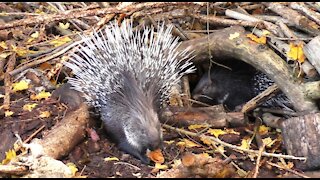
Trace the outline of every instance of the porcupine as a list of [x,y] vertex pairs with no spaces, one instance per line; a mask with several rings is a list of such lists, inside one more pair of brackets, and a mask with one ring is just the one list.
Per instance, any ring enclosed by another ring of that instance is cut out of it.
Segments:
[[166,29],[164,23],[158,25],[156,34],[154,28],[144,27],[143,32],[133,29],[133,22],[127,23],[124,21],[120,27],[115,23],[110,23],[108,27],[103,31],[95,32],[93,36],[82,36],[84,43],[78,49],[77,53],[73,53],[70,58],[71,62],[67,62],[65,65],[73,70],[75,77],[67,79],[74,89],[83,93],[86,101],[97,109],[105,126],[106,132],[117,145],[119,149],[134,156],[139,159],[144,163],[148,165],[149,161],[146,155],[147,150],[154,150],[160,147],[162,142],[162,135],[158,113],[161,107],[162,103],[168,100],[171,88],[175,85],[179,85],[180,78],[184,75],[195,71],[195,67],[190,60],[190,56],[191,52],[188,48],[182,51],[176,51],[179,45],[178,38],[175,38],[171,33],[173,25],[169,25]]
[[[266,89],[274,83],[267,75],[257,70],[251,66],[245,63],[238,60],[231,61],[226,61],[227,66],[231,66],[231,70],[221,66],[216,65],[212,67],[209,76],[207,72],[203,75],[194,89],[192,93],[193,98],[199,101],[204,102],[211,105],[222,104],[226,106],[230,110],[234,110],[253,98]],[[293,108],[291,103],[289,99],[281,92],[272,98],[264,102],[261,106],[266,107],[279,107],[287,109]]]

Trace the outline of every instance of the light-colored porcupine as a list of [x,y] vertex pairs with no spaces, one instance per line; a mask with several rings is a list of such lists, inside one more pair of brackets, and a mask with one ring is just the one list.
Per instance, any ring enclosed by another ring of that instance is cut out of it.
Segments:
[[80,45],[77,52],[71,55],[70,60],[65,65],[73,70],[75,77],[67,79],[74,89],[83,93],[88,103],[92,105],[99,111],[107,132],[120,149],[138,158],[144,163],[149,163],[149,159],[146,156],[147,149],[152,150],[160,147],[162,140],[162,134],[158,115],[158,111],[162,103],[168,99],[172,86],[178,85],[180,80],[183,75],[194,72],[195,68],[190,60],[190,56],[191,52],[187,49],[183,51],[176,51],[179,45],[178,38],[173,37],[171,33],[173,26],[169,25],[166,29],[164,24],[158,25],[156,34],[154,28],[144,27],[143,32],[133,29],[133,25],[124,21],[120,27],[115,23],[111,23],[106,29],[98,32],[94,32],[94,36],[82,36],[84,43]]

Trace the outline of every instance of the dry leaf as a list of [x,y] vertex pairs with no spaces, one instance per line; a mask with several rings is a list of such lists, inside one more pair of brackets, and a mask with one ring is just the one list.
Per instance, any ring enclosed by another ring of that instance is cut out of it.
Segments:
[[44,112],[40,112],[40,116],[38,117],[43,118],[47,118],[51,116],[51,113],[48,111],[42,111]]
[[26,104],[23,106],[23,110],[28,111],[30,111],[31,112],[33,108],[34,108],[38,105],[35,103],[31,104]]
[[7,150],[9,151],[5,153],[6,155],[5,159],[1,161],[3,162],[0,164],[4,165],[8,164],[12,159],[16,158],[16,153],[12,148],[11,150]]
[[32,94],[30,97],[31,100],[37,100],[46,99],[51,96],[51,93],[49,92],[42,91],[36,95]]
[[5,117],[8,117],[10,116],[15,112],[8,110],[6,111],[5,112]]
[[211,145],[212,144],[212,140],[211,140],[208,138],[204,137],[200,137],[200,139],[203,143],[207,145]]
[[266,44],[266,36],[264,36],[258,37],[251,33],[249,34],[248,34],[245,36],[251,39],[251,40],[257,43],[262,44]]
[[264,125],[261,125],[259,128],[259,133],[260,135],[264,135],[267,134],[270,129],[270,128]]
[[65,37],[59,38],[52,40],[49,42],[51,44],[55,46],[53,47],[58,47],[71,41],[73,40],[66,36]]
[[189,148],[194,147],[199,147],[201,146],[187,139],[184,139],[176,144],[179,146],[184,146]]
[[73,176],[75,176],[76,172],[78,172],[78,170],[75,164],[70,162],[66,164],[71,171]]
[[194,125],[189,125],[188,128],[190,130],[198,129],[201,128],[205,128],[209,126],[206,124],[192,124]]
[[60,28],[65,30],[69,28],[70,24],[68,21],[66,24],[62,24],[64,23],[59,22],[59,26]]
[[153,161],[153,162],[162,164],[163,162],[164,164],[164,158],[160,149],[157,149],[157,150],[149,152],[148,154],[147,152],[147,157]]
[[175,142],[174,140],[169,140],[171,141],[162,141],[165,143],[169,145]]
[[265,147],[269,147],[270,148],[277,140],[278,139],[273,140],[269,137],[262,139],[263,143],[267,146]]
[[28,89],[29,82],[25,80],[22,80],[16,83],[13,83],[12,86],[12,90],[15,92],[24,90]]
[[303,50],[303,44],[302,42],[298,44],[291,43],[289,44],[290,48],[288,52],[287,51],[287,56],[292,59],[294,60],[298,60],[301,64],[302,63],[305,61],[305,56]]
[[241,35],[237,32],[233,33],[235,34],[230,34],[229,39],[230,40],[232,40],[240,36]]
[[0,47],[3,49],[8,49],[8,47],[5,41],[1,41],[0,43]]
[[250,143],[251,143],[249,138],[247,139],[242,139],[241,146],[240,147],[244,149],[250,149]]
[[27,55],[32,54],[38,53],[37,51],[29,50],[25,47],[17,47],[13,45],[11,45],[14,52],[16,52],[18,56],[22,57]]
[[7,58],[8,56],[12,54],[12,52],[4,52],[0,54],[0,61]]
[[227,133],[223,130],[219,129],[210,129],[206,132],[211,133],[209,134],[216,136],[214,137],[218,137],[220,135],[225,134]]
[[105,160],[103,161],[118,161],[120,160],[116,157],[108,157],[103,159]]

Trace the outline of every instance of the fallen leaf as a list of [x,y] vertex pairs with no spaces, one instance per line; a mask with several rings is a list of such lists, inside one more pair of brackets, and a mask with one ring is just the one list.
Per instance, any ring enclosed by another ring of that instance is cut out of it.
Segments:
[[33,93],[30,97],[31,100],[37,100],[46,99],[51,96],[51,93],[49,92],[42,91],[39,93],[35,95]]
[[244,149],[250,149],[250,143],[251,143],[249,138],[247,139],[242,139],[241,146],[240,147]]
[[0,43],[0,47],[4,49],[8,49],[8,47],[5,41],[1,41]]
[[43,118],[47,118],[51,116],[51,113],[48,111],[42,111],[44,112],[40,112],[40,116],[38,117]]
[[103,159],[105,160],[103,161],[118,161],[120,160],[116,157],[108,157]]
[[270,128],[264,125],[261,125],[259,128],[259,133],[260,135],[264,135],[267,134],[270,129]]
[[301,64],[302,63],[305,61],[305,56],[303,50],[303,44],[302,42],[298,44],[290,43],[289,46],[289,51],[287,52],[287,56],[292,59],[294,60],[298,60]]
[[22,80],[16,83],[13,83],[12,86],[12,90],[15,92],[24,90],[28,89],[29,83],[29,82],[25,80]]
[[174,140],[169,140],[171,141],[162,141],[165,143],[169,145],[175,142]]
[[76,172],[78,172],[78,169],[74,163],[69,162],[69,163],[66,164],[71,171],[73,176],[75,176]]
[[241,35],[237,32],[236,32],[232,34],[230,34],[229,39],[230,40],[232,40],[240,36]]
[[154,151],[149,151],[151,152],[147,153],[147,157],[153,161],[153,162],[162,164],[163,162],[164,164],[164,158],[160,149],[158,149]]
[[34,108],[38,105],[35,103],[31,104],[26,104],[23,106],[23,110],[28,111],[30,111],[31,112],[33,108]]
[[277,140],[278,139],[273,140],[269,137],[262,139],[262,141],[266,146],[267,147],[271,147]]
[[3,162],[0,164],[4,165],[8,164],[11,160],[16,158],[16,152],[12,149],[9,150],[5,153],[6,155],[5,159],[1,161]]
[[5,117],[8,117],[10,116],[15,112],[8,110],[6,111],[5,112]]
[[4,52],[0,54],[0,60],[6,59],[8,56],[12,54],[12,52]]
[[249,34],[248,34],[245,36],[251,39],[251,40],[257,43],[262,44],[266,44],[266,36],[264,36],[258,37],[251,33]]
[[179,146],[184,146],[189,148],[194,147],[199,147],[201,146],[187,139],[184,139],[176,144]]
[[61,29],[65,29],[65,30],[69,28],[70,24],[68,21],[66,24],[64,24],[60,22],[59,21],[59,26]]
[[167,165],[163,165],[159,163],[157,163],[155,164],[155,168],[156,168],[160,170],[164,170],[168,168],[168,166]]
[[73,40],[66,36],[65,37],[59,38],[52,40],[49,42],[51,44],[55,46],[53,47],[58,47],[71,41]]
[[200,137],[200,139],[203,143],[207,145],[211,145],[212,144],[212,140],[211,140],[208,138],[204,137]]
[[205,124],[192,124],[194,125],[189,125],[188,128],[190,130],[198,129],[201,128],[205,128],[209,126]]
[[38,38],[39,36],[39,31],[37,31],[32,34],[31,35],[32,38]]
[[209,129],[207,132],[211,134],[212,135],[213,135],[218,138],[219,135],[225,134],[227,133],[223,130],[219,129]]

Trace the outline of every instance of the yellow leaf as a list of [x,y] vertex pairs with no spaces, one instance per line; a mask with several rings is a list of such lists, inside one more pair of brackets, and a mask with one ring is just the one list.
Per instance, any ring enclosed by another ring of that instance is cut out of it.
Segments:
[[40,14],[45,14],[45,12],[41,11],[43,10],[37,9],[36,8],[35,13]]
[[0,43],[0,47],[4,49],[8,49],[8,47],[5,41],[1,41]]
[[188,128],[190,130],[198,129],[201,128],[205,128],[209,126],[205,124],[192,124],[194,125],[189,125]]
[[290,43],[289,46],[290,48],[288,52],[287,51],[287,56],[292,59],[294,60],[298,60],[301,64],[302,63],[305,61],[305,58],[303,50],[303,44],[302,42],[298,44]]
[[169,141],[162,141],[165,143],[169,145],[175,142],[173,141],[175,140],[171,140]]
[[0,164],[4,165],[8,164],[12,159],[16,158],[16,152],[12,149],[5,153],[6,155],[6,156],[4,160],[2,160],[2,163]]
[[31,100],[37,100],[46,99],[51,96],[51,93],[49,92],[42,91],[36,95],[32,94],[30,97]]
[[257,43],[262,44],[266,44],[266,36],[264,36],[258,37],[251,33],[249,34],[248,34],[245,36],[251,39],[251,40]]
[[203,143],[207,145],[211,145],[212,143],[212,142],[209,138],[201,137],[200,139]]
[[39,31],[37,31],[32,34],[31,35],[32,38],[38,38],[39,36]]
[[230,34],[229,39],[232,40],[238,37],[239,37],[240,34],[237,32],[233,33],[235,34]]
[[250,149],[250,139],[249,138],[247,139],[242,139],[241,146],[240,147],[244,149]]
[[118,161],[120,160],[116,157],[108,157],[103,159],[105,160],[103,161]]
[[225,152],[224,146],[220,145],[216,148],[218,149],[215,149],[215,152],[221,152],[219,153],[224,152]]
[[194,147],[199,147],[201,146],[187,139],[184,139],[176,144],[179,146],[185,146],[189,148]]
[[181,163],[181,159],[174,159],[173,161],[172,168],[177,168],[180,164],[181,166],[182,161]]
[[261,125],[259,128],[259,133],[260,135],[264,135],[267,134],[270,129],[270,128],[264,125]]
[[11,116],[14,112],[13,112],[9,110],[5,111],[5,117],[7,117]]
[[40,113],[40,117],[42,118],[46,118],[50,117],[51,113],[48,111],[44,111]]
[[50,44],[54,45],[55,47],[59,47],[60,46],[71,41],[73,39],[68,38],[70,37],[65,36],[65,37],[55,39],[55,40],[50,41]]
[[35,103],[33,104],[26,104],[23,106],[23,110],[27,111],[27,110],[31,112],[33,108],[34,108],[38,105]]
[[18,56],[22,57],[23,56],[27,56],[25,55],[37,53],[37,51],[28,50],[27,48],[23,47],[17,47],[13,45],[11,45],[14,52],[16,52]]
[[228,134],[235,134],[240,135],[240,132],[233,131],[235,130],[233,129],[225,129],[224,131]]
[[265,147],[270,147],[278,140],[275,140],[277,139],[273,140],[269,137],[267,138],[262,139],[263,143],[267,146]]
[[24,90],[28,89],[29,82],[25,80],[22,80],[16,83],[13,83],[12,86],[13,89],[11,89],[15,92]]
[[212,135],[214,135],[216,137],[220,136],[218,135],[226,134],[226,132],[220,129],[209,129],[208,132],[209,133]]
[[163,165],[159,163],[155,163],[155,168],[160,170],[164,170],[168,169],[168,166],[167,165]]
[[270,34],[271,33],[267,30],[263,30],[262,32],[262,36],[263,34],[265,36]]
[[4,52],[0,54],[0,60],[5,59],[10,55],[13,53],[11,52]]
[[74,163],[70,163],[70,162],[66,164],[71,171],[73,176],[75,176],[76,172],[78,172],[78,170],[75,164]]
[[61,29],[65,29],[65,30],[69,28],[70,24],[68,21],[66,24],[64,24],[60,22],[59,21],[59,26]]

